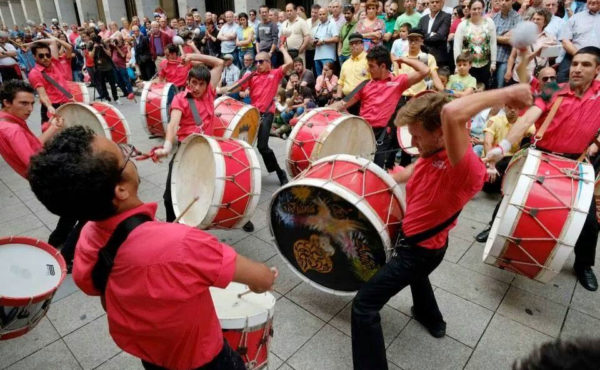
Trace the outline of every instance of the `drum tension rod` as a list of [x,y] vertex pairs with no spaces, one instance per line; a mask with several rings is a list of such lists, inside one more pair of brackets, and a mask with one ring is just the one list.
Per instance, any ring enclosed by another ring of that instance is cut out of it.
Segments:
[[529,211],[530,216],[532,217],[536,217],[539,211],[539,209],[537,208],[531,208]]
[[537,176],[536,178],[536,182],[540,184],[543,184],[545,179],[545,176]]

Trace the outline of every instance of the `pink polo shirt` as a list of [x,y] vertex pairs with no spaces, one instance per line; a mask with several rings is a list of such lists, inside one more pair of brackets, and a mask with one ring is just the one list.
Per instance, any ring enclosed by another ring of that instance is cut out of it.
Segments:
[[203,133],[208,135],[212,135],[213,129],[213,122],[215,118],[214,111],[214,101],[216,96],[216,92],[212,85],[208,84],[204,94],[202,95],[200,99],[194,99],[197,110],[202,120],[202,125],[196,125],[187,97],[190,93],[188,89],[176,94],[171,104],[171,112],[174,110],[178,110],[182,112],[182,116],[179,124],[179,128],[177,132],[178,140],[182,141],[188,136],[193,133]]
[[66,80],[70,81],[74,80],[72,79],[72,75],[71,58],[67,58],[66,54],[64,54],[60,56],[58,60],[61,67],[64,73],[64,76]]
[[31,156],[42,150],[42,145],[39,140],[28,127],[26,122],[20,118],[6,112],[0,111],[0,154],[9,165],[22,177],[27,178],[27,172]]
[[386,79],[369,81],[355,96],[361,101],[360,116],[363,118],[374,128],[385,127],[393,114],[396,106],[403,93],[408,87],[408,78],[406,74],[401,74],[395,77],[390,73]]
[[159,67],[160,69],[159,76],[166,79],[166,81],[174,84],[175,86],[180,87],[184,86],[186,84],[187,78],[189,72],[192,67],[191,63],[182,64],[180,56],[176,60],[172,61],[167,59],[161,60]]
[[[251,77],[245,81],[241,86],[242,91],[250,87],[250,96],[252,104],[262,113],[267,111],[273,113],[275,112],[275,105],[273,101],[274,97],[276,96],[279,85],[284,75],[282,67],[273,69],[266,73],[253,72]],[[242,80],[248,76],[244,75]]]
[[[224,288],[232,281],[235,269],[236,252],[213,236],[201,230],[180,224],[150,221],[134,229],[119,249],[105,292],[106,308],[110,334],[117,345],[125,351],[150,363],[171,369],[187,369],[199,367],[211,361],[222,349],[223,337],[209,289],[213,286]],[[73,278],[78,287],[89,295],[101,295],[93,286],[91,273],[97,260],[99,250],[104,246],[119,223],[133,214],[145,214],[154,218],[157,207],[157,203],[148,203],[101,221],[87,223],[82,230],[76,249],[73,270]]]
[[547,103],[540,98],[536,98],[535,105],[544,111],[542,115],[535,124],[536,130],[541,127],[554,102],[560,95],[564,98],[542,139],[537,143],[537,147],[550,151],[569,154],[579,154],[585,151],[600,129],[600,89],[600,81],[594,80],[588,89],[580,99],[571,90],[567,83],[562,90],[554,94],[551,101]]
[[36,63],[35,67],[31,71],[28,76],[30,84],[35,88],[44,87],[49,99],[52,104],[65,103],[70,102],[70,99],[66,96],[57,88],[49,82],[43,77],[42,72],[45,71],[49,77],[50,77],[60,85],[66,89],[67,85],[67,81],[65,77],[65,73],[60,64],[58,59],[53,58],[49,68]]
[[[418,158],[413,173],[406,185],[406,209],[402,224],[402,229],[407,236],[415,235],[443,223],[464,206],[483,186],[486,170],[483,163],[472,150],[467,150],[459,163],[452,167],[447,156],[446,150],[442,150],[427,158]],[[438,249],[444,247],[449,231],[456,225],[456,220],[451,225],[433,237],[418,244],[426,249]]]

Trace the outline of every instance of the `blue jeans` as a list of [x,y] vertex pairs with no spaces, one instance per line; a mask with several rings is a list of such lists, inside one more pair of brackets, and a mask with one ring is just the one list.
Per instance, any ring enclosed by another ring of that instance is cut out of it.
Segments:
[[304,112],[304,108],[302,107],[298,107],[298,108],[290,110],[289,112],[282,112],[280,116],[281,116],[282,120],[287,124],[289,124],[289,122],[294,116],[295,115],[299,116]]
[[115,67],[115,70],[118,84],[121,88],[123,91],[125,95],[127,95],[133,92],[131,83],[130,81],[128,72],[126,68]]
[[504,80],[504,76],[506,72],[507,68],[507,62],[497,62],[496,65],[497,69],[496,70],[496,82],[497,88],[501,88],[504,87],[505,82]]
[[339,55],[339,58],[340,66],[347,60],[351,57],[349,56]]
[[83,74],[81,70],[82,69],[76,69],[72,71],[72,77],[74,82],[83,82]]
[[319,76],[323,73],[322,72],[324,65],[330,62],[332,63],[335,61],[332,59],[321,59],[319,60],[315,60],[314,62],[315,72],[315,76]]

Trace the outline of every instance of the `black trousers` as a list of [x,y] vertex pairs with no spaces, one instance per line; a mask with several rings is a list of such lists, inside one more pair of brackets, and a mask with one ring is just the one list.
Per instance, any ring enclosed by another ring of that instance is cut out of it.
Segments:
[[165,208],[166,218],[166,222],[173,222],[176,218],[174,211],[172,200],[171,189],[171,182],[172,170],[175,157],[176,153],[176,149],[172,155],[171,161],[169,162],[167,180],[166,179],[165,191],[163,197]]
[[[398,129],[395,124],[395,121],[398,111],[413,97],[409,96],[402,96],[398,102],[395,109],[393,114],[388,123],[390,130],[391,142],[388,154],[387,154],[385,162],[385,169],[392,169],[395,165],[396,155],[400,147],[398,140],[397,133]],[[406,166],[411,163],[412,157],[402,150],[401,164],[399,165]]]
[[[225,339],[224,342],[224,346],[220,353],[210,362],[200,367],[194,369],[196,370],[246,370],[246,367],[240,354],[233,350],[229,345]],[[142,361],[143,367],[147,370],[166,370],[166,368],[152,364],[143,360]]]
[[106,71],[96,70],[96,89],[98,90],[100,99],[109,99],[107,88],[106,90],[106,83],[108,82],[110,86],[112,95],[114,101],[118,100],[118,94],[117,89],[115,72],[111,69]]
[[487,193],[500,193],[501,189],[502,180],[505,172],[513,156],[505,156],[500,160],[496,163],[495,167],[498,172],[498,175],[493,183],[485,182],[482,190]]
[[428,276],[441,262],[448,246],[437,250],[431,250],[415,246],[403,246],[396,249],[397,254],[372,277],[359,291],[353,301],[351,316],[352,350],[354,369],[359,370],[388,369],[385,347],[379,312],[388,301],[392,297],[410,284],[415,313],[433,324],[441,323],[443,318],[436,301]]
[[[49,120],[49,118],[47,114],[48,111],[45,105],[43,104],[41,104],[41,123],[48,122]],[[62,103],[56,103],[54,104],[51,105],[56,109],[62,105]]]
[[488,65],[478,68],[472,67],[469,72],[473,77],[475,77],[478,83],[483,83],[485,86],[485,88],[487,91],[490,87],[490,80],[491,74],[490,70],[490,66],[488,63]]
[[376,151],[373,162],[381,168],[385,169],[386,162],[389,152],[392,148],[392,132],[391,127],[387,126],[385,127],[373,128],[374,133],[376,141]]
[[266,168],[269,173],[276,171],[280,171],[281,169],[274,154],[273,150],[269,147],[268,143],[270,135],[270,132],[274,117],[273,113],[267,112],[261,113],[260,124],[257,140],[257,148],[262,157],[265,164]]
[[140,70],[141,79],[145,81],[149,81],[153,77],[156,72],[156,67],[153,61],[151,60],[143,63],[139,63],[138,66]]
[[14,66],[2,66],[4,67],[0,67],[0,74],[2,78],[2,83],[6,83],[10,80],[15,79],[21,80],[23,78],[19,75],[18,75],[16,70]]

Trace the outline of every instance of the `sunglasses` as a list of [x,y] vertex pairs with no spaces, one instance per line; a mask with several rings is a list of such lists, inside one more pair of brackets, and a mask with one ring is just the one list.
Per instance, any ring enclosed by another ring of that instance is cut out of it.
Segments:
[[224,25],[224,22],[219,22],[218,25]]
[[46,58],[50,59],[51,58],[51,54],[49,53],[39,53],[41,54],[37,54],[37,58],[42,59]]
[[258,59],[253,62],[256,64],[262,64],[268,61],[264,60],[258,60]]
[[556,80],[556,76],[546,76],[541,78],[541,80],[544,82],[554,81]]
[[128,162],[130,162],[132,158],[136,156],[142,154],[133,146],[134,145],[121,143],[122,144],[118,144],[119,147],[125,159],[125,161],[123,165],[120,169],[120,174],[121,176],[126,167]]

